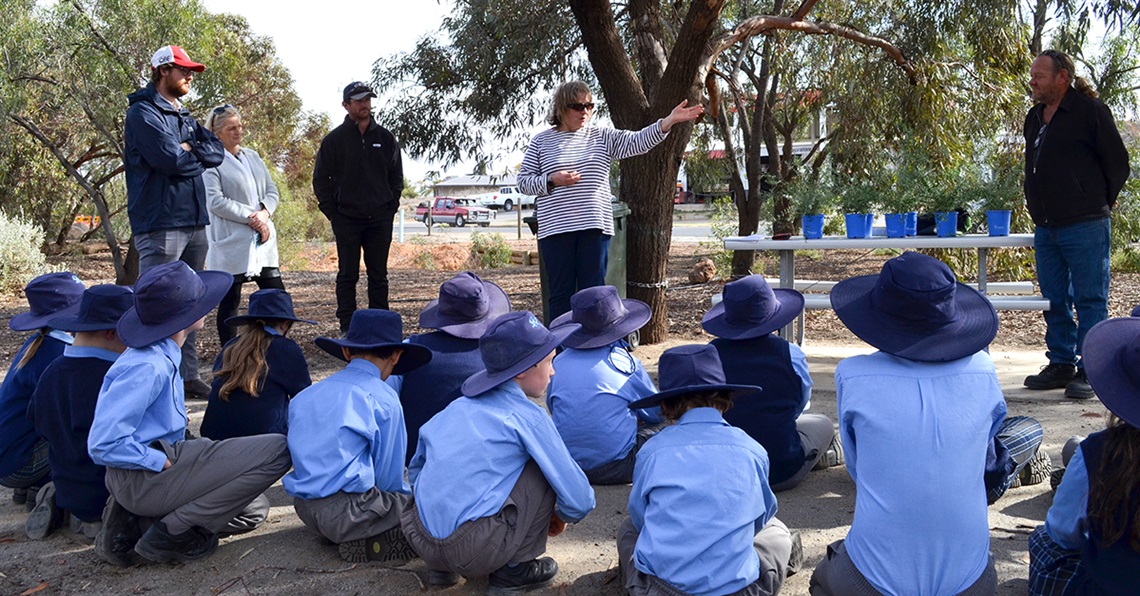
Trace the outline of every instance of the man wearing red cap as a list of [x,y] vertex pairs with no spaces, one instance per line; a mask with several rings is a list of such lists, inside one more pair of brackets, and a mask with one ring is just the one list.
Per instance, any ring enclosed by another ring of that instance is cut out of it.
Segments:
[[[181,47],[172,45],[159,48],[151,58],[152,71],[150,84],[130,95],[125,124],[125,169],[128,199],[128,213],[135,245],[138,251],[140,273],[160,264],[180,260],[195,270],[203,269],[208,243],[204,228],[209,223],[205,188],[201,176],[205,169],[221,165],[224,155],[224,146],[214,135],[198,123],[180,102],[180,98],[188,94],[194,74],[204,72],[205,66],[192,61]],[[183,345],[181,370],[187,396],[204,399],[210,389],[199,377],[195,338],[191,335]]]

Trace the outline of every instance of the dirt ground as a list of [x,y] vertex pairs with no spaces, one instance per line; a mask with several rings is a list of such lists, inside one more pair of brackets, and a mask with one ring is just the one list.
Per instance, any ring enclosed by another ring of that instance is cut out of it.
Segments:
[[[25,508],[12,504],[6,490],[0,491],[0,594],[42,594],[322,594],[331,593],[411,594],[434,590],[426,587],[426,567],[418,560],[397,568],[341,562],[334,548],[319,544],[294,515],[289,498],[278,483],[268,491],[274,509],[268,522],[252,534],[225,539],[211,559],[186,565],[151,565],[122,570],[101,563],[88,546],[76,544],[59,534],[37,543],[24,536]],[[1082,402],[1063,399],[1060,391],[1032,392],[1021,388],[1021,380],[1044,364],[1043,323],[1039,313],[1001,312],[1002,325],[992,350],[1011,414],[1036,416],[1047,429],[1043,448],[1059,463],[1061,446],[1070,435],[1086,434],[1103,427],[1103,409],[1097,400]],[[596,487],[597,508],[583,521],[549,542],[548,553],[559,561],[562,572],[545,594],[620,595],[616,572],[615,530],[625,515],[629,486]],[[822,558],[827,544],[844,536],[854,511],[854,485],[843,467],[812,473],[799,487],[779,494],[781,520],[802,532],[808,568],[787,581],[783,594],[806,594],[812,567]],[[999,566],[1000,594],[1025,594],[1028,557],[1025,544],[1030,531],[1043,520],[1052,496],[1046,484],[1012,490],[990,509],[991,548]],[[314,379],[321,379],[339,368],[340,363],[314,347],[312,337],[335,334],[333,283],[335,268],[328,247],[309,247],[307,271],[286,271],[283,276],[301,317],[321,321],[318,325],[296,327],[293,334],[308,355]],[[707,248],[677,244],[670,259],[668,300],[670,339],[667,343],[640,347],[634,352],[655,376],[658,356],[667,347],[712,339],[700,329],[700,320],[722,283],[690,285],[685,274]],[[464,246],[395,245],[391,262],[391,307],[404,317],[406,334],[418,333],[418,314],[453,271],[414,269],[415,254],[431,249],[435,264],[464,267]],[[834,366],[842,357],[871,350],[848,333],[830,310],[807,313],[805,348],[815,383],[812,410],[835,418]],[[887,255],[871,251],[828,251],[797,260],[797,275],[805,279],[834,279],[877,272]],[[516,309],[541,310],[538,267],[515,267],[479,270],[479,275],[504,287]],[[1140,300],[1140,275],[1114,275],[1109,306],[1113,316],[1125,316]],[[108,262],[97,255],[66,262],[87,283],[107,283],[112,276]],[[218,348],[212,319],[197,341],[206,379]],[[5,371],[24,335],[0,330],[0,363]],[[0,296],[0,318],[7,318],[23,309],[22,296]],[[471,580],[445,591],[456,594],[482,593],[486,580]],[[191,428],[196,434],[205,402],[189,402]],[[775,276],[775,258],[766,257],[756,271]],[[517,243],[516,249],[533,249],[533,241]]]

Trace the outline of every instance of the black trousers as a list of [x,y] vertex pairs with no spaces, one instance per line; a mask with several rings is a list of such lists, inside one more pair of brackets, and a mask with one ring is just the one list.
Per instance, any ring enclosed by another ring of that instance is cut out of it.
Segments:
[[255,282],[260,289],[285,289],[280,273],[278,268],[268,268],[263,268],[261,276],[251,278],[243,274],[234,275],[234,281],[230,289],[222,299],[218,306],[216,323],[220,346],[224,345],[236,336],[236,329],[225,324],[226,319],[238,315],[242,296],[242,285],[249,281]]
[[393,228],[393,213],[386,212],[370,219],[352,218],[336,213],[330,221],[336,240],[339,269],[336,278],[337,317],[342,331],[347,330],[353,313],[357,310],[356,286],[360,276],[360,260],[362,251],[368,278],[368,308],[388,309],[388,290],[387,263]]

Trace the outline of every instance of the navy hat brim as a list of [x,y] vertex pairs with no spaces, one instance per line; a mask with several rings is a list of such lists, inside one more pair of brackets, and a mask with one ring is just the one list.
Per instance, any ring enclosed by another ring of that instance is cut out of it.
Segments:
[[430,362],[433,356],[431,350],[421,345],[406,342],[360,343],[342,339],[322,337],[314,338],[314,343],[325,352],[343,361],[349,361],[345,357],[341,348],[368,350],[377,350],[385,348],[398,348],[404,351],[391,374],[396,375],[404,375]]
[[196,302],[184,312],[160,324],[148,325],[141,320],[136,307],[132,307],[123,314],[116,327],[120,340],[129,347],[140,348],[150,345],[160,340],[171,336],[188,327],[217,307],[221,300],[233,285],[233,275],[222,271],[207,270],[196,272],[206,289]]
[[1104,406],[1118,417],[1134,427],[1140,428],[1140,385],[1137,381],[1140,376],[1128,372],[1138,365],[1134,362],[1125,362],[1122,356],[1125,350],[1140,338],[1140,318],[1126,317],[1106,320],[1095,325],[1087,333],[1082,346],[1082,360],[1089,383]]
[[9,328],[14,331],[30,331],[40,329],[44,327],[54,327],[51,323],[57,318],[68,317],[76,315],[81,307],[78,301],[75,304],[59,310],[39,315],[29,312],[20,313],[12,317],[9,321]]
[[630,403],[628,407],[632,409],[650,408],[658,405],[663,401],[668,399],[697,393],[716,392],[723,392],[733,399],[755,395],[762,392],[762,388],[757,386],[732,384],[714,384],[710,385],[696,385],[680,387],[661,392]]
[[[562,345],[576,349],[587,349],[603,347],[623,338],[643,327],[650,320],[652,313],[651,308],[644,302],[634,299],[621,299],[623,305],[627,312],[626,316],[600,333],[589,330],[583,326],[566,338]],[[552,321],[550,327],[551,331],[573,322],[573,310],[559,316]]]
[[946,362],[960,359],[979,352],[992,342],[998,330],[998,316],[989,300],[978,291],[963,283],[955,282],[954,305],[958,312],[957,321],[944,327],[933,333],[928,330],[914,330],[894,312],[887,312],[872,305],[870,296],[881,276],[877,274],[849,278],[836,284],[830,294],[831,305],[839,319],[859,338],[883,352],[906,359],[923,362]]
[[793,289],[781,288],[773,288],[772,292],[780,306],[779,310],[770,317],[756,325],[744,327],[730,324],[725,318],[726,306],[723,300],[712,307],[705,315],[702,320],[702,327],[709,333],[717,337],[729,339],[748,339],[762,336],[782,328],[794,320],[804,309],[805,299],[802,293]]
[[506,369],[492,373],[484,369],[468,377],[461,386],[461,390],[464,396],[475,397],[511,379],[540,362],[557,347],[562,344],[569,335],[578,330],[580,325],[573,323],[556,330],[550,330],[551,337],[544,343]]
[[79,319],[79,313],[60,316],[50,320],[48,326],[52,328],[68,332],[82,332],[112,330],[117,328],[117,321],[111,322],[81,322]]
[[286,316],[261,316],[239,315],[225,319],[224,324],[231,327],[239,327],[247,324],[253,321],[259,320],[276,321],[289,321],[310,324],[317,324],[316,321],[309,320]]
[[426,329],[436,329],[453,336],[465,339],[478,339],[489,327],[494,320],[500,316],[509,312],[511,307],[509,298],[504,290],[496,284],[484,280],[480,280],[487,292],[488,308],[486,315],[476,320],[461,322],[456,322],[440,313],[438,298],[431,300],[421,313],[419,319],[420,326]]

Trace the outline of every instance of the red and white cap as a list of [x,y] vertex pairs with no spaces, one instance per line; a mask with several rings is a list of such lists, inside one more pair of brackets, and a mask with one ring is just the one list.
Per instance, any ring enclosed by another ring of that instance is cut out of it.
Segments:
[[204,64],[197,63],[191,60],[183,48],[175,45],[168,45],[157,50],[153,55],[151,59],[152,68],[157,68],[166,64],[174,64],[191,70],[195,72],[203,72],[205,68]]

